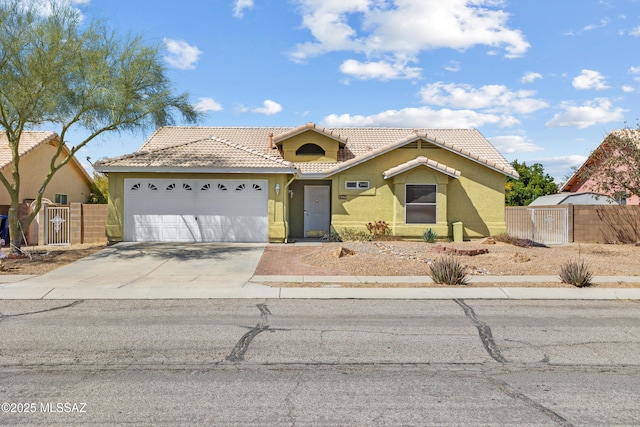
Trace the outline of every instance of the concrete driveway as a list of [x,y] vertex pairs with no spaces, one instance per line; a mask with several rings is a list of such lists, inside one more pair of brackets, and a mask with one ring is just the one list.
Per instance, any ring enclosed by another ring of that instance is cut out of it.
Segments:
[[24,285],[52,288],[69,288],[88,287],[111,288],[200,288],[213,287],[234,288],[243,287],[252,276],[265,248],[266,244],[213,243],[119,243],[73,263],[37,277],[20,283]]

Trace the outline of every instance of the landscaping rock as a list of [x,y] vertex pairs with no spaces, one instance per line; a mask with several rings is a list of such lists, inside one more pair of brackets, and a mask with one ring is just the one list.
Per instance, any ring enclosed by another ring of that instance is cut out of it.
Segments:
[[334,252],[334,257],[339,258],[345,257],[346,256],[353,255],[356,253],[352,250],[341,246]]
[[453,255],[471,256],[475,256],[483,254],[489,253],[489,249],[458,249],[450,247],[434,246],[431,251],[442,253]]

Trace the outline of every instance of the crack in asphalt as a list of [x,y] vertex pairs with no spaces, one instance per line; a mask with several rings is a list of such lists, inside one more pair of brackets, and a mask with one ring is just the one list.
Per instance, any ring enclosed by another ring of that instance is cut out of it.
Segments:
[[63,306],[59,306],[37,311],[21,313],[13,314],[6,314],[0,313],[0,322],[7,318],[17,317],[43,313],[60,310],[73,307],[84,302],[84,300],[77,300]]
[[272,314],[266,304],[257,304],[257,308],[260,310],[261,316],[261,322],[259,323],[248,332],[242,336],[226,358],[227,361],[234,362],[244,361],[244,356],[252,340],[259,334],[269,329],[269,320],[268,316]]
[[462,307],[466,316],[470,319],[477,329],[481,340],[484,347],[490,356],[496,361],[500,363],[508,363],[508,361],[501,353],[499,348],[495,342],[490,327],[486,323],[479,320],[474,310],[461,299],[454,299],[455,302]]
[[551,420],[560,425],[566,427],[570,427],[574,426],[570,422],[554,411],[524,395],[513,388],[506,382],[493,378],[489,377],[488,380],[499,388],[499,389],[512,398],[520,400],[526,404],[547,415]]

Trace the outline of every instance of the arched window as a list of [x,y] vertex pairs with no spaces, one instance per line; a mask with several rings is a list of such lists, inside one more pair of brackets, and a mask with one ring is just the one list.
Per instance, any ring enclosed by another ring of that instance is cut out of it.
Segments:
[[325,150],[321,147],[315,144],[310,143],[302,145],[296,152],[296,155],[319,155],[324,156],[325,154]]

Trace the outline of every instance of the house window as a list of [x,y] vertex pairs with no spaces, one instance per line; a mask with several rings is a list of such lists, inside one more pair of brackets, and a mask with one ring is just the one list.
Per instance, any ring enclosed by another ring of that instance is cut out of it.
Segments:
[[345,184],[345,188],[348,189],[369,189],[370,186],[369,181],[346,181]]
[[315,144],[314,144],[308,143],[310,144],[305,144],[299,148],[296,152],[296,155],[320,155],[324,156],[325,154],[325,150],[321,147]]
[[437,201],[437,185],[406,185],[405,222],[408,224],[432,224],[436,223]]
[[66,205],[67,203],[67,195],[65,194],[55,194],[55,196],[54,203]]

